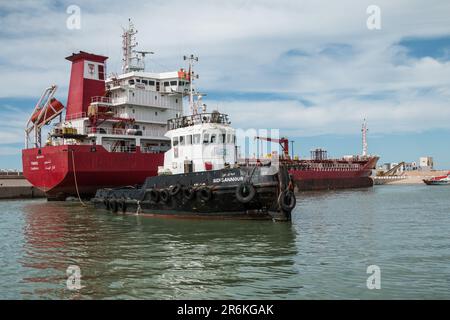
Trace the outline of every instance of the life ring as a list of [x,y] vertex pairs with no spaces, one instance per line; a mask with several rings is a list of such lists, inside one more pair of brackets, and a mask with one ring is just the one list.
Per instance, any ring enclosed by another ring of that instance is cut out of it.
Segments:
[[290,212],[291,211],[295,208],[296,204],[296,198],[294,192],[290,190],[286,190],[282,192],[280,199],[280,205],[283,210],[286,211]]
[[178,194],[181,190],[181,185],[178,183],[174,185],[169,188],[169,194],[172,196],[174,196]]
[[197,192],[199,199],[205,202],[211,200],[212,196],[212,192],[210,188],[206,187],[201,187]]
[[182,189],[183,196],[186,200],[190,200],[194,199],[195,195],[195,192],[193,188],[186,187]]
[[117,200],[111,200],[110,203],[110,207],[112,212],[116,213],[118,210],[118,204]]
[[242,203],[249,203],[254,198],[256,194],[256,190],[254,186],[250,183],[245,182],[240,184],[239,185],[236,189],[235,195],[238,201]]
[[159,190],[159,195],[162,202],[168,202],[169,198],[170,200],[170,195],[168,191],[169,190],[163,189],[160,192]]

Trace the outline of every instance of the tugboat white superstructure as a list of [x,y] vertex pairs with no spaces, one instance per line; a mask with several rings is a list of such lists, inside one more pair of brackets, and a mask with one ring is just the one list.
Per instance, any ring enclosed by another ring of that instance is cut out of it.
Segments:
[[[159,176],[147,178],[142,188],[100,189],[92,200],[95,206],[117,212],[172,216],[187,216],[191,217],[290,220],[292,211],[296,203],[292,181],[285,167],[278,165],[278,158],[274,157],[274,161],[264,165],[238,165],[236,153],[236,136],[227,115],[215,111],[208,113],[200,95],[195,90],[191,81],[189,90],[191,115],[178,117],[168,120],[168,131],[165,136],[171,141],[171,148],[164,154],[164,165],[159,168]],[[192,62],[197,59],[190,55],[189,73],[192,77]]]

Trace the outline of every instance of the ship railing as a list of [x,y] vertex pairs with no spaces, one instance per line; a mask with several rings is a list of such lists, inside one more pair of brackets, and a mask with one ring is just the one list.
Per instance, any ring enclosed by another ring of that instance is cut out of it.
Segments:
[[110,97],[100,96],[93,96],[95,97],[91,97],[91,103],[96,103],[107,104],[111,104],[111,99]]
[[87,116],[86,112],[82,112],[80,113],[76,113],[68,115],[66,115],[66,121],[74,120],[82,118],[86,118]]
[[86,134],[93,134],[116,135],[138,136],[147,137],[164,137],[165,131],[159,130],[148,130],[132,129],[132,131],[126,131],[129,129],[109,128],[96,127],[92,127],[90,128],[86,128]]
[[109,152],[126,153],[135,153],[136,151],[136,146],[109,146],[105,149]]
[[169,149],[155,146],[153,147],[141,147],[140,150],[143,153],[160,153],[164,152],[168,150]]
[[2,169],[0,172],[0,176],[23,176],[23,173],[19,171],[12,170],[8,170]]
[[204,113],[196,114],[174,118],[168,120],[168,126],[169,130],[173,130],[178,128],[182,128],[204,123],[214,123],[227,125],[231,123],[228,119],[228,115],[217,112],[213,112],[211,113]]

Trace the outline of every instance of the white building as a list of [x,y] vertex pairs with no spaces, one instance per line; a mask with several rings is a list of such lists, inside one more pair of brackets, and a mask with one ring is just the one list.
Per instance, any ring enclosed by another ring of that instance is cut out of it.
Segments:
[[432,170],[434,166],[433,159],[433,158],[429,156],[419,157],[419,168],[422,170]]

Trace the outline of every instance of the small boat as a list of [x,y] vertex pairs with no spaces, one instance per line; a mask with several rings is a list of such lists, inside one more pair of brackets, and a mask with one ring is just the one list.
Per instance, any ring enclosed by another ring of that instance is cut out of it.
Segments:
[[423,182],[428,185],[450,185],[450,171],[446,174],[448,175],[435,177],[428,179],[423,179]]
[[[141,187],[126,187],[114,189],[105,188],[97,190],[95,197],[91,200],[95,207],[115,212],[157,216],[231,219],[268,219],[280,221],[291,221],[291,212],[297,204],[294,192],[294,184],[286,166],[280,165],[279,156],[274,156],[272,160],[265,164],[238,163],[235,129],[231,127],[228,116],[217,111],[206,113],[206,105],[201,102],[201,94],[195,93],[197,99],[194,103],[194,91],[191,86],[190,93],[191,114],[187,116],[178,116],[168,121],[168,130],[165,136],[171,141],[171,147],[164,155],[164,165],[158,168],[158,176],[148,177]],[[189,70],[193,70],[191,61]]]

